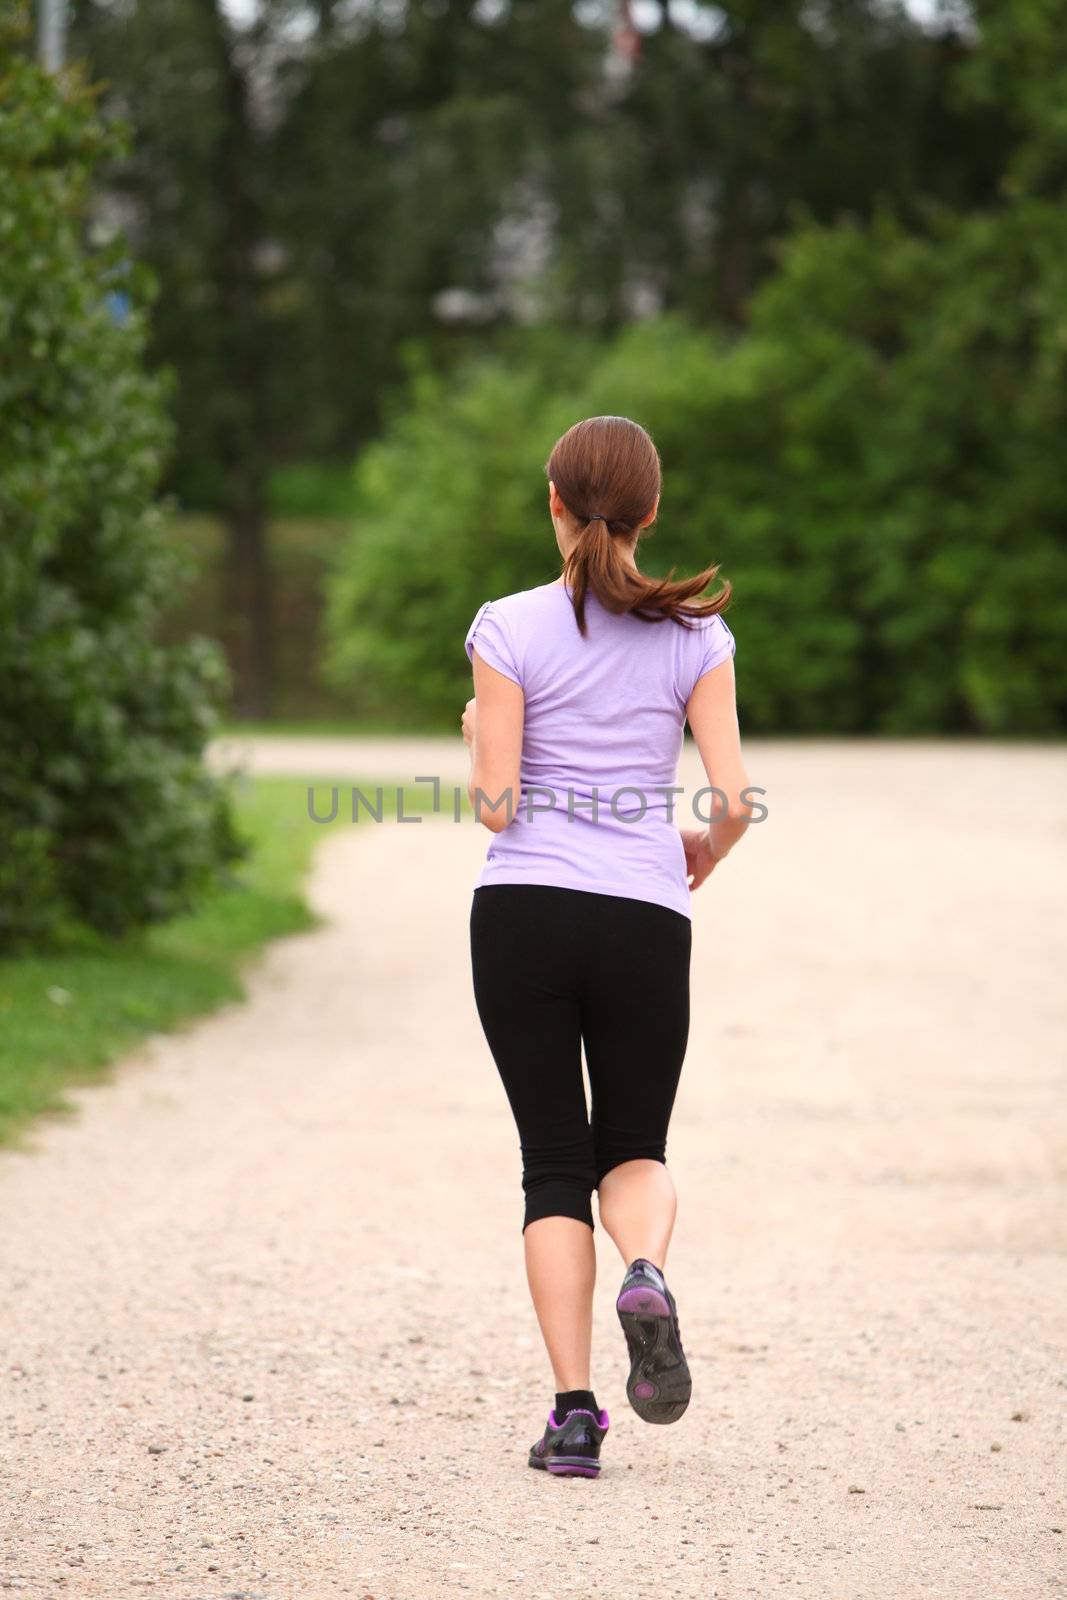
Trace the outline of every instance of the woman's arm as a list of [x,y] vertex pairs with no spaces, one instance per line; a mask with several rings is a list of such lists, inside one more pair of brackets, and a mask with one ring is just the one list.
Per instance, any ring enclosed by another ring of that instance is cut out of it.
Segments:
[[524,721],[524,694],[518,684],[483,660],[475,648],[472,656],[475,696],[467,705],[463,718],[463,733],[471,754],[468,794],[477,819],[495,833],[501,832],[512,820],[520,799],[520,768]]
[[706,829],[681,830],[692,889],[696,889],[743,835],[750,823],[751,807],[740,798],[749,781],[742,757],[736,706],[734,668],[732,655],[699,679],[686,706],[686,715],[701,757],[709,784],[726,796],[725,807],[720,797],[715,797],[713,812],[715,818]]

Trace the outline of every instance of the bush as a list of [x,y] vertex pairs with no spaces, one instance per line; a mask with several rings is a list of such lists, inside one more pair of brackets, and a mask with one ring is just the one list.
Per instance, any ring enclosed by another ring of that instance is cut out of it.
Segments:
[[[778,276],[759,298],[746,350],[760,353],[768,368],[755,400],[766,408],[767,490],[755,496],[768,513],[789,516],[789,544],[778,549],[773,571],[816,563],[827,579],[824,615],[809,620],[830,629],[841,646],[841,679],[820,708],[827,725],[856,731],[1054,734],[1067,722],[1067,663],[1062,643],[1067,627],[1067,485],[1059,465],[1067,407],[1067,354],[1061,313],[1067,284],[1067,214],[1061,206],[1026,200],[993,214],[941,219],[924,239],[911,238],[888,220],[868,229],[807,230],[791,241]],[[754,607],[772,564],[761,563],[751,595]],[[736,574],[744,597],[748,554]],[[744,512],[738,496],[722,513]],[[772,622],[794,626],[780,608]]]
[[17,31],[0,23],[0,341],[5,357],[0,379],[0,949],[25,944],[73,918],[114,934],[183,910],[240,853],[226,793],[204,773],[200,754],[226,684],[220,658],[204,641],[165,650],[154,641],[155,624],[177,576],[153,497],[168,439],[160,382],[144,373],[143,285],[118,248],[93,253],[84,247],[89,176],[111,147],[87,90],[72,77],[54,83],[25,58]]
[[481,361],[447,384],[418,377],[407,408],[357,465],[358,515],[331,588],[327,671],[361,712],[438,724],[454,720],[470,688],[462,635],[481,600],[546,581],[559,573],[541,469],[556,436],[582,415],[630,414],[650,429],[664,458],[664,496],[657,533],[642,548],[645,568],[694,570],[715,559],[734,583],[741,713],[750,732],[1052,733],[1067,720],[1064,592],[1067,485],[1059,466],[1065,419],[1067,225],[1062,207],[1030,200],[995,214],[944,220],[919,240],[885,219],[868,228],[804,229],[789,242],[777,274],[757,295],[746,334],[727,343],[669,317],[629,328],[603,348]]

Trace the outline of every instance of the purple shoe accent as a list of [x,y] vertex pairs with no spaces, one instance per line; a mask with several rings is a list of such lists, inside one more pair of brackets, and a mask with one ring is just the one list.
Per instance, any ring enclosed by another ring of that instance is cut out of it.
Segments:
[[581,1464],[575,1463],[558,1462],[550,1460],[548,1464],[548,1472],[553,1475],[562,1476],[579,1476],[589,1478],[595,1478],[599,1476],[600,1468],[599,1463],[591,1465],[587,1462]]
[[617,1311],[639,1315],[646,1315],[667,1318],[670,1314],[670,1309],[664,1296],[654,1289],[645,1287],[635,1287],[623,1291],[617,1301]]
[[[598,1414],[583,1408],[576,1408],[567,1412],[565,1418],[576,1415],[582,1415],[591,1417],[599,1428],[605,1432],[610,1428],[610,1419],[607,1412],[603,1410]],[[562,1422],[556,1421],[554,1409],[550,1414],[550,1426],[558,1429]]]
[[634,1384],[633,1391],[636,1396],[642,1399],[653,1399],[657,1392],[655,1385],[647,1381],[643,1381]]

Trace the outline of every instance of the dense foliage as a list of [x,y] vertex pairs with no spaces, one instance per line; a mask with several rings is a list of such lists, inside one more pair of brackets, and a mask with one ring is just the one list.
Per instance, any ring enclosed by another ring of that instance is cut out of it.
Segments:
[[287,598],[267,526],[270,478],[288,463],[291,489],[361,449],[359,522],[330,598],[330,679],[363,714],[451,719],[466,676],[457,638],[478,601],[553,571],[539,466],[558,431],[590,410],[628,410],[654,428],[668,471],[663,520],[647,560],[693,567],[716,555],[734,580],[746,723],[763,730],[1047,732],[1062,726],[1061,402],[1067,34],[1048,0],[975,0],[923,10],[896,0],[745,0],[638,8],[572,0],[259,1],[236,9],[218,0],[85,0],[75,11],[74,44],[106,82],[103,102],[134,125],[133,153],[106,166],[106,192],[129,209],[138,251],[161,281],[150,355],[176,370],[177,486],[186,499],[224,512],[240,711],[268,710]]
[[799,211],[819,220],[868,215],[881,199],[917,214],[927,199],[966,207],[989,198],[1002,167],[1004,135],[996,110],[953,100],[949,78],[970,47],[960,29],[926,30],[898,0],[793,0],[700,7],[687,28],[663,5],[659,22],[621,36],[616,0],[576,6],[573,0],[411,0],[400,8],[389,0],[316,0],[295,25],[293,0],[229,7],[217,0],[86,0],[75,9],[74,48],[90,60],[105,97],[136,129],[134,149],[108,175],[136,216],[138,252],[162,283],[153,336],[158,354],[180,372],[178,482],[189,503],[230,506],[239,496],[235,476],[243,458],[259,473],[275,458],[349,451],[373,433],[410,341],[428,341],[443,361],[489,331],[531,317],[605,332],[630,320],[636,305],[680,311],[699,322],[741,320],[749,293],[773,266],[773,247]]
[[752,0],[641,11],[639,30],[616,0],[407,0],[258,1],[236,7],[214,0],[84,0],[74,8],[73,49],[88,59],[105,99],[136,130],[131,155],[108,168],[107,187],[131,211],[136,251],[160,280],[151,355],[178,373],[174,404],[179,433],[174,485],[186,505],[219,510],[228,524],[227,597],[240,712],[262,716],[273,704],[284,596],[268,532],[271,472],[282,462],[344,459],[375,435],[413,343],[425,347],[439,372],[518,325],[551,323],[604,336],[649,312],[679,312],[700,326],[738,325],[794,218],[868,217],[885,200],[918,223],[930,200],[965,208],[993,194],[1008,144],[997,105],[954,99],[949,84],[974,39],[964,26],[925,27],[901,0]]
[[642,550],[646,568],[691,570],[718,559],[733,582],[742,712],[748,731],[1048,733],[1067,721],[1067,489],[1060,448],[1067,419],[1067,351],[1061,311],[1067,300],[1067,221],[1060,207],[1033,199],[994,215],[944,219],[930,237],[914,238],[895,223],[801,231],[788,246],[779,273],[755,296],[748,332],[726,342],[669,317],[632,328],[599,351],[572,351],[581,382],[560,398],[560,352],[542,348],[522,361],[482,361],[449,386],[425,376],[384,440],[364,454],[359,471],[360,512],[332,591],[330,675],[363,712],[453,720],[470,684],[462,634],[481,600],[547,580],[558,571],[541,467],[558,432],[582,415],[621,411],[649,426],[665,460],[665,488],[658,531]]
[[0,20],[0,574],[0,949],[43,935],[69,917],[115,933],[172,914],[238,852],[226,796],[203,772],[200,754],[225,677],[216,650],[202,642],[164,651],[154,641],[155,620],[176,579],[154,497],[169,434],[161,385],[143,370],[142,287],[118,249],[96,254],[83,243],[93,169],[112,149],[89,95],[72,80],[61,88],[31,65],[9,20]]

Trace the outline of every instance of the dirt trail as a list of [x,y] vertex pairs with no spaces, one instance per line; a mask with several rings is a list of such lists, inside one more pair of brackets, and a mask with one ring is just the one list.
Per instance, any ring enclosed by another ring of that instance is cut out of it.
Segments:
[[[1036,1600],[1067,1594],[1064,1502],[1064,1000],[1061,986],[1064,756],[1033,749],[800,744],[752,747],[749,762],[772,813],[695,900],[694,1029],[669,1149],[683,1204],[670,1267],[697,1387],[689,1414],[673,1429],[646,1429],[625,1407],[622,1340],[610,1311],[620,1270],[601,1234],[595,1384],[613,1419],[600,1481],[556,1480],[526,1470],[525,1450],[542,1426],[550,1389],[521,1272],[517,1140],[471,1004],[466,941],[469,892],[487,837],[468,822],[325,828],[311,890],[327,926],[273,947],[252,977],[250,1000],[144,1050],[108,1086],[79,1094],[78,1118],[40,1128],[30,1151],[0,1156],[3,1426],[1,1586],[34,1595],[116,1600],[149,1592],[194,1600],[430,1596],[800,1596],[807,1600]],[[368,772],[366,751],[301,747],[300,771]],[[442,746],[395,749],[396,776],[441,770]]]

